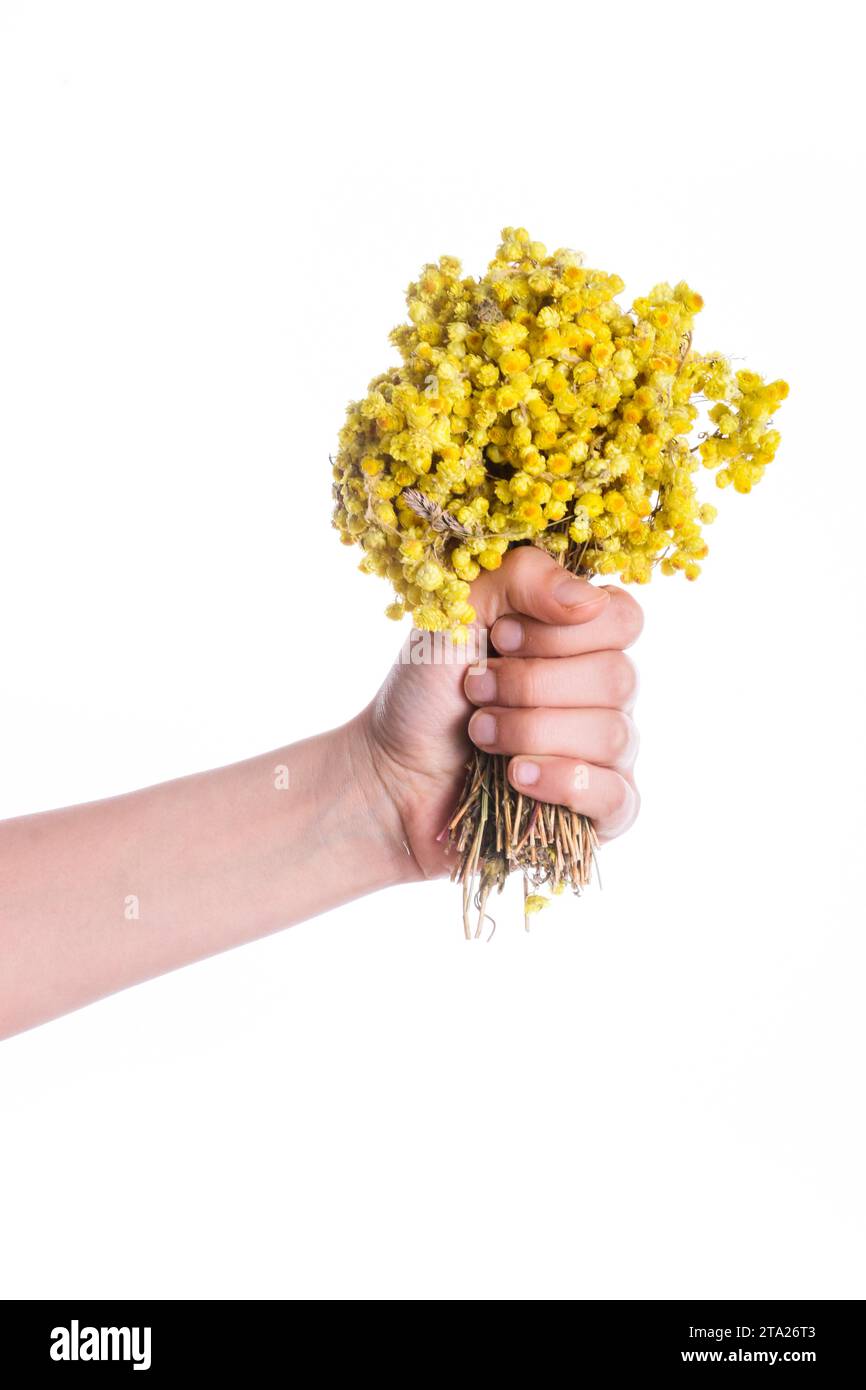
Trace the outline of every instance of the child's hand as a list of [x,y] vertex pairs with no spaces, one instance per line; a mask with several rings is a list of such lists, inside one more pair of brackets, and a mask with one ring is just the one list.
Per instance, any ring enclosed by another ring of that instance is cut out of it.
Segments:
[[636,670],[624,651],[642,631],[642,612],[634,598],[615,586],[597,588],[568,574],[537,547],[522,547],[509,551],[499,571],[485,573],[473,584],[472,599],[481,625],[488,629],[490,655],[486,670],[472,675],[468,664],[395,664],[379,694],[358,721],[368,740],[373,765],[397,809],[405,837],[423,874],[431,877],[450,871],[451,861],[436,837],[446,823],[462,786],[471,739],[482,750],[510,755],[509,776],[513,786],[540,800],[566,805],[591,817],[602,841],[620,834],[634,822],[640,804],[632,773],[639,739],[630,713],[638,690]]

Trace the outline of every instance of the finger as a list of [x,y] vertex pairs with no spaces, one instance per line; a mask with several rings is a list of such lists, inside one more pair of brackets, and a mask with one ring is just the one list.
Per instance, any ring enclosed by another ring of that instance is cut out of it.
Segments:
[[611,598],[605,589],[592,586],[589,581],[569,573],[549,555],[536,546],[518,546],[507,553],[499,570],[484,573],[473,583],[471,600],[480,623],[489,627],[504,613],[515,611],[526,614],[542,622],[569,625],[592,622],[607,606]]
[[617,771],[572,758],[541,756],[530,758],[523,756],[511,760],[508,770],[509,780],[516,790],[542,801],[564,806],[591,818],[600,838],[609,839],[621,834],[634,822],[639,809],[639,796],[633,784]]
[[506,754],[552,755],[575,758],[623,771],[633,766],[638,750],[637,728],[630,716],[619,709],[512,709],[501,707],[485,708],[472,715],[468,728],[470,739],[485,751]]
[[625,649],[638,639],[643,626],[643,612],[636,600],[622,589],[614,586],[604,586],[611,599],[592,623],[577,625],[554,625],[543,623],[519,613],[510,613],[495,621],[490,633],[492,644],[500,653],[550,658],[581,654],[590,651]]
[[464,679],[464,690],[468,699],[476,705],[495,705],[521,707],[585,708],[589,707],[628,710],[634,705],[638,690],[638,676],[633,661],[622,651],[593,652],[554,660],[529,657],[502,657],[489,660],[484,670],[471,670]]

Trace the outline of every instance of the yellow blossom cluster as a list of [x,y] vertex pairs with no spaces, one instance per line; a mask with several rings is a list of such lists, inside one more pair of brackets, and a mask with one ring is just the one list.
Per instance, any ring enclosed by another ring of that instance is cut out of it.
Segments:
[[624,285],[620,277],[584,267],[579,253],[559,249],[550,254],[522,228],[505,228],[496,256],[481,280],[462,276],[460,262],[450,256],[426,266],[407,292],[408,320],[391,334],[403,363],[373,380],[364,399],[350,404],[334,462],[334,523],[346,544],[359,543],[364,551],[361,569],[388,578],[397,596],[386,612],[397,619],[410,609],[419,628],[457,630],[474,620],[469,587],[482,569],[495,570],[511,545],[535,543],[579,571],[643,584],[655,568],[696,578],[708,549],[701,528],[715,517],[715,508],[698,501],[695,474],[701,464],[716,471],[716,483],[746,493],[760,479],[780,440],[771,418],[788,391],[786,383],[735,370],[720,353],[700,354],[692,348],[692,325],[703,299],[684,282],[658,284],[627,311],[616,300]]

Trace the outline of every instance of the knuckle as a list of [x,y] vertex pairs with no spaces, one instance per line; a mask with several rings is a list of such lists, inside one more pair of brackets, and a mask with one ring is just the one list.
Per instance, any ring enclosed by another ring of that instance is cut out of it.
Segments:
[[532,754],[542,750],[545,745],[545,735],[543,713],[533,708],[522,708],[500,714],[500,727],[503,740],[517,752]]
[[498,698],[506,704],[524,706],[542,703],[538,696],[543,688],[543,673],[545,663],[540,659],[530,659],[512,658],[503,660],[498,666],[497,674],[498,682]]
[[631,752],[635,739],[635,727],[630,717],[622,711],[616,710],[611,712],[606,722],[606,728],[604,741],[606,755],[613,762],[625,760]]
[[614,707],[623,708],[631,703],[637,695],[638,685],[637,669],[634,663],[624,652],[616,651],[607,654],[605,666],[605,682],[607,694]]
[[508,551],[505,557],[503,568],[507,566],[509,579],[519,585],[528,579],[532,566],[532,547],[519,546]]
[[644,626],[644,615],[640,604],[629,594],[623,592],[616,605],[617,612],[616,617],[618,636],[624,647],[632,645],[640,636]]
[[606,797],[606,806],[607,816],[614,821],[622,819],[630,809],[632,804],[632,792],[627,782],[622,778],[617,776],[612,781]]

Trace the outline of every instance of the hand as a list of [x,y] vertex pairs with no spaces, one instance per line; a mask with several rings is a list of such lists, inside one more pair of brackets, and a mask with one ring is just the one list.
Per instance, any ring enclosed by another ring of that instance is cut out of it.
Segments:
[[623,833],[635,820],[640,802],[632,773],[639,741],[631,713],[638,687],[635,666],[623,652],[640,634],[643,619],[639,604],[616,586],[596,587],[567,573],[540,549],[527,546],[509,550],[499,571],[484,573],[473,585],[472,602],[496,652],[483,672],[471,674],[471,663],[456,659],[453,664],[413,664],[398,659],[374,701],[356,721],[369,750],[370,764],[396,810],[405,842],[413,854],[418,876],[433,877],[449,873],[453,860],[437,837],[450,816],[461,789],[471,741],[486,752],[508,754],[511,785],[539,800],[565,805],[591,817],[602,842]]

